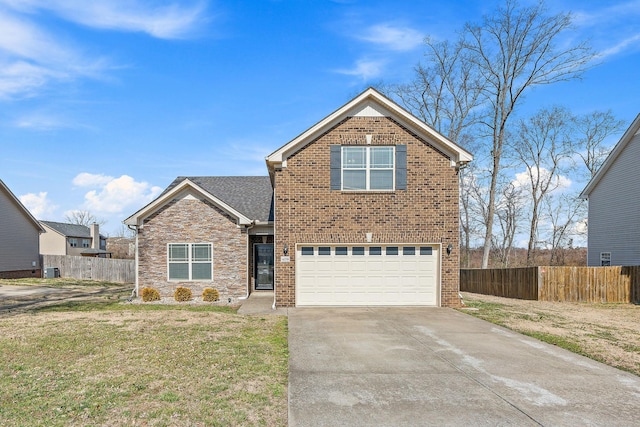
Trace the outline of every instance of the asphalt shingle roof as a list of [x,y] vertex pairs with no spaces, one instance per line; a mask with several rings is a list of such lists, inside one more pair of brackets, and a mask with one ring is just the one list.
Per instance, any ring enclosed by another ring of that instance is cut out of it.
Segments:
[[252,220],[265,221],[273,221],[273,191],[270,180],[268,176],[244,176],[206,177],[183,177],[178,177],[164,190],[163,194],[170,190],[186,179],[188,179],[228,205]]
[[69,237],[74,237],[91,238],[90,228],[82,225],[63,223],[48,221],[39,221],[42,223],[57,231],[63,235]]

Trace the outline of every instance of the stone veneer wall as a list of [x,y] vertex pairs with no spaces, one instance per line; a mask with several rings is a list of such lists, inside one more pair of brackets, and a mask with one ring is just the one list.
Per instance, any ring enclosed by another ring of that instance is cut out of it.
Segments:
[[[195,297],[200,297],[204,288],[211,287],[219,290],[221,302],[231,298],[234,304],[239,297],[246,296],[248,279],[247,261],[248,236],[237,227],[236,220],[215,206],[207,202],[193,198],[183,198],[169,203],[156,213],[145,220],[144,226],[139,232],[139,287],[140,291],[145,287],[153,287],[159,290],[162,297],[172,297],[177,286],[183,286],[191,289]],[[167,248],[168,243],[213,243],[213,281],[168,281]]]
[[[459,189],[458,176],[449,159],[424,140],[389,117],[349,117],[287,159],[287,167],[275,173],[275,254],[281,254],[284,244],[288,244],[291,263],[281,263],[276,255],[276,301],[278,306],[295,306],[295,244],[300,243],[366,243],[366,232],[372,232],[372,243],[422,243],[442,244],[440,298],[441,306],[459,306]],[[330,190],[330,145],[366,145],[366,134],[372,135],[372,145],[396,145],[403,144],[407,146],[407,190],[397,190],[393,192],[346,192]],[[450,243],[455,250],[448,256],[445,249]]]

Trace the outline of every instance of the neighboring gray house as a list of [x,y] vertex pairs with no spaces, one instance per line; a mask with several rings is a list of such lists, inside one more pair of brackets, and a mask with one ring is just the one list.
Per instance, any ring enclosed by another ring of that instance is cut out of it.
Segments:
[[38,222],[4,183],[0,179],[0,278],[41,277],[41,268],[39,258],[39,234],[45,231]]
[[110,254],[106,251],[106,237],[99,234],[99,224],[94,224],[90,227],[75,224],[71,224],[48,221],[40,221],[46,232],[40,235],[40,250],[42,255],[64,255],[102,257],[106,257]]
[[596,174],[579,196],[588,200],[588,266],[621,265],[625,266],[640,265],[640,175],[638,168],[640,157],[640,113],[614,148]]

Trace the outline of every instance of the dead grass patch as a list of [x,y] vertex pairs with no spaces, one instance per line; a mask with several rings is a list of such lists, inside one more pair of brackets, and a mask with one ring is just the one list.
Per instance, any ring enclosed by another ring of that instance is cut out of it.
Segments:
[[468,293],[463,293],[465,305],[479,310],[462,310],[467,313],[552,344],[557,345],[620,369],[628,371],[640,376],[640,306],[631,304],[602,304],[534,301],[522,300]]
[[0,425],[82,426],[87,425],[209,426],[240,425],[283,426],[287,424],[287,319],[281,316],[247,317],[213,307],[194,309],[155,306],[151,311],[142,305],[125,305],[126,309],[93,311],[44,311],[16,315],[0,321]]

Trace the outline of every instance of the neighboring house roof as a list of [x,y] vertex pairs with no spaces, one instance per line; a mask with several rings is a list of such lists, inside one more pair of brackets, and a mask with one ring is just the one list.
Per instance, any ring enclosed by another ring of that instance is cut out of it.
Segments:
[[[63,223],[56,222],[50,221],[41,221],[41,223],[47,226],[62,235],[66,237],[91,238],[91,232],[89,227],[83,225]],[[101,238],[105,238],[101,233],[100,235]]]
[[633,138],[635,134],[640,131],[640,114],[638,114],[630,126],[608,156],[600,168],[581,193],[579,197],[587,199],[592,191],[594,190],[600,181],[615,162],[621,153]]
[[17,207],[27,218],[39,231],[39,232],[44,233],[45,231],[39,222],[20,201],[6,185],[0,178],[0,190],[2,190],[8,195],[9,199],[13,200],[13,201]]
[[272,207],[273,191],[269,177],[265,176],[238,176],[234,177],[177,177],[160,196],[124,221],[128,225],[141,225],[141,221],[156,211],[184,190],[189,189],[198,193],[209,201],[236,218],[241,225],[251,225],[254,221],[261,222],[273,221],[273,211]]
[[442,152],[449,157],[452,163],[459,165],[473,160],[473,155],[451,141],[417,118],[409,112],[373,88],[369,88],[358,96],[271,154],[265,159],[270,167],[286,166],[286,159],[304,147],[310,142],[346,118],[355,116],[378,117],[392,117],[404,126],[426,139]]

